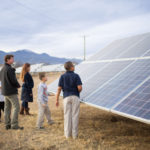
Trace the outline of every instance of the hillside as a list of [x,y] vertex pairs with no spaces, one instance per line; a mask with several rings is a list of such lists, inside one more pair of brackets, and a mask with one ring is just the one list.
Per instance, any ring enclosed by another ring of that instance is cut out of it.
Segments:
[[0,50],[0,64],[3,64],[3,59],[6,54],[10,54],[10,53],[14,55],[15,57],[15,62],[22,64],[26,62],[28,62],[32,64],[44,63],[49,64],[61,64],[69,60],[74,61],[72,62],[78,63],[82,61],[78,59],[70,59],[64,58],[54,57],[47,54],[46,53],[38,54],[29,50],[19,50],[14,52],[10,52],[6,53],[6,52]]

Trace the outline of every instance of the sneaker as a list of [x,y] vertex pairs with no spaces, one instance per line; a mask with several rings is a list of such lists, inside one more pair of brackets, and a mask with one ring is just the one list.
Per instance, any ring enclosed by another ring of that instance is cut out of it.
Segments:
[[6,129],[7,130],[11,129],[11,125],[8,125],[5,127]]
[[51,121],[47,123],[50,125],[54,124],[54,121],[52,119]]
[[10,129],[17,130],[23,130],[25,128],[23,127],[17,126],[19,127],[13,127]]

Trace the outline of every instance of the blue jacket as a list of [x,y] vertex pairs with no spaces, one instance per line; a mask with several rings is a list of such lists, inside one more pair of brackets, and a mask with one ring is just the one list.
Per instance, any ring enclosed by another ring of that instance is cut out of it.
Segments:
[[32,77],[29,73],[26,73],[24,77],[24,82],[22,86],[21,96],[21,100],[27,102],[33,102],[33,97],[32,88],[34,87],[34,83]]

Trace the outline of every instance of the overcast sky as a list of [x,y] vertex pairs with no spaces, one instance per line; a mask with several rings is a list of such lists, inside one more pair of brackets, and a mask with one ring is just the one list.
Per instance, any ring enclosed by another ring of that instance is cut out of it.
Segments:
[[0,0],[0,49],[6,51],[14,51],[20,49],[28,49],[40,53],[46,52],[50,55],[60,57],[71,57],[82,58],[83,54],[83,40],[82,36],[85,35],[87,36],[87,40],[86,44],[88,57],[98,51],[112,41],[124,37],[143,33],[150,32],[150,0]]

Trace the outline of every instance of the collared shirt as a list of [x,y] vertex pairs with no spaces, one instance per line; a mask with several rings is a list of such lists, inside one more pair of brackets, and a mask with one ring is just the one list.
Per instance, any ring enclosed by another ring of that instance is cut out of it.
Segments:
[[77,74],[72,71],[68,71],[62,75],[61,76],[59,80],[58,86],[62,87],[63,93],[63,97],[66,98],[66,97],[74,95],[79,97],[80,95],[80,94],[77,87],[78,85],[82,85],[82,82],[78,74]]

